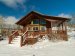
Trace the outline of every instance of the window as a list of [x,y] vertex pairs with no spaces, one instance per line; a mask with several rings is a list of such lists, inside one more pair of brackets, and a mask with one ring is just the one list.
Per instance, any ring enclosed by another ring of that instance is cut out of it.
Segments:
[[36,30],[34,31],[38,30],[38,27],[33,27],[33,30]]
[[33,24],[40,24],[38,23],[42,24],[46,24],[46,21],[44,19],[40,19],[40,22],[39,19],[34,19],[33,22]]
[[41,21],[40,19],[40,24],[46,24],[46,21],[42,19]]
[[34,19],[36,20],[33,20],[33,24],[39,24],[39,20],[38,19]]
[[30,26],[29,28],[28,26],[28,30],[31,30]]
[[42,30],[44,32],[46,29],[45,25],[44,27],[43,25],[41,28],[41,32]]

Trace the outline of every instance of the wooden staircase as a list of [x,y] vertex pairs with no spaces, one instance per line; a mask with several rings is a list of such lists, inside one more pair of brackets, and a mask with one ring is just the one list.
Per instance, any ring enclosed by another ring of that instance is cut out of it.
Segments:
[[25,46],[25,41],[28,36],[28,31],[25,32],[21,35],[19,35],[19,31],[14,31],[16,32],[12,32],[14,33],[12,34],[8,37],[9,41],[8,43],[16,46],[17,45],[21,46],[21,48],[24,44]]
[[16,36],[12,41],[10,45],[13,46],[20,47],[20,40],[21,36]]
[[9,37],[8,35],[9,43],[10,45],[12,41],[14,38],[17,38],[15,37],[19,35],[18,31],[13,32]]

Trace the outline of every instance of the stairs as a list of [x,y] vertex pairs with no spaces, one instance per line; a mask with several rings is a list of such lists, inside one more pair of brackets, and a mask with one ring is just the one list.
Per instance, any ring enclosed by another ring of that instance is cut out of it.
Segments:
[[21,36],[16,36],[12,41],[10,45],[9,43],[10,46],[19,47],[20,47],[20,42]]

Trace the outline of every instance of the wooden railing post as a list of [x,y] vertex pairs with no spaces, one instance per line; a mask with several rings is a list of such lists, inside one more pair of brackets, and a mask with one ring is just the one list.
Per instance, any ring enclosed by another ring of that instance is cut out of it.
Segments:
[[63,40],[68,41],[67,32],[65,30],[63,33]]
[[14,31],[16,32],[12,32],[14,33],[12,34],[8,37],[9,42],[7,43],[11,44],[11,42],[15,37],[16,36],[18,35],[18,31]]
[[11,37],[8,37],[9,41],[8,43],[11,44]]
[[23,44],[23,36],[21,36],[20,45],[22,48]]
[[21,37],[20,44],[21,48],[25,43],[25,40],[28,35],[28,31],[24,32],[24,33]]

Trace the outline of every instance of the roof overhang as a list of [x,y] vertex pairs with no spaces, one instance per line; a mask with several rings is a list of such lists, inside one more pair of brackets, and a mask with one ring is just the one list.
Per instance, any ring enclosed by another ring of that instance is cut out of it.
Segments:
[[54,22],[61,21],[62,22],[66,21],[70,21],[70,19],[69,18],[65,18],[52,16],[48,16],[40,14],[36,12],[33,11],[29,13],[17,22],[16,23],[17,25],[21,25],[24,26],[29,22],[36,18],[39,18],[44,19],[48,21]]

